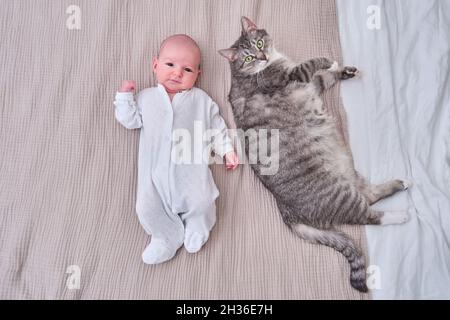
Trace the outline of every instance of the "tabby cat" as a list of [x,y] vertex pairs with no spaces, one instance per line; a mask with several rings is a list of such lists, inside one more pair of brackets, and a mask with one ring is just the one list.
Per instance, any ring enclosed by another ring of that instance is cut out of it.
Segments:
[[[276,174],[266,175],[261,173],[262,163],[251,164],[253,170],[268,190],[274,195],[284,223],[298,236],[313,243],[329,246],[343,254],[349,262],[351,271],[350,282],[353,287],[362,292],[367,292],[365,261],[364,257],[353,241],[344,233],[335,229],[335,226],[344,224],[373,225],[400,224],[408,220],[408,211],[397,211],[383,212],[371,209],[370,205],[381,199],[408,188],[408,182],[400,180],[393,180],[380,185],[371,185],[355,171],[350,153],[331,116],[326,113],[320,95],[338,81],[354,77],[358,71],[353,67],[340,67],[326,58],[316,58],[297,65],[274,49],[272,39],[265,30],[259,28],[248,18],[242,17],[242,35],[230,48],[218,52],[230,61],[232,81],[229,96],[237,127],[244,130],[253,129],[279,129],[279,168]],[[245,149],[248,157],[248,145]]]

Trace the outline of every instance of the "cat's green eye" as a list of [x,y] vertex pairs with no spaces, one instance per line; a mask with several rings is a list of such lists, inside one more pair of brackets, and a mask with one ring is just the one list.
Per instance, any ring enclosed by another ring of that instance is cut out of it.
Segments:
[[264,46],[264,41],[265,40],[261,39],[257,41],[256,46],[258,49],[262,49]]
[[244,61],[247,63],[252,62],[255,58],[254,56],[250,55],[249,55],[245,57]]

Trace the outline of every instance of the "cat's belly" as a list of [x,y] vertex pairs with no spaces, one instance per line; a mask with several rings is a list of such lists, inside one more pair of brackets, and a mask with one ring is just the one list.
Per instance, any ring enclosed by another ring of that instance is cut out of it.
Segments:
[[252,166],[254,170],[268,188],[275,193],[284,192],[291,189],[289,185],[297,185],[312,184],[310,188],[305,188],[306,192],[315,192],[315,185],[320,185],[325,178],[332,183],[336,183],[336,181],[346,181],[353,183],[356,177],[352,159],[348,149],[345,146],[342,140],[331,130],[323,129],[322,133],[316,130],[305,132],[299,130],[296,132],[284,132],[281,129],[279,145],[279,153],[278,157],[272,157],[279,160],[277,172],[272,175],[268,175],[260,174],[265,165],[261,163],[253,164]]
[[[352,179],[354,178],[354,172],[353,161],[351,156],[350,149],[346,146],[342,137],[338,130],[332,117],[325,113],[322,115],[314,116],[312,121],[306,125],[305,129],[299,134],[304,136],[303,140],[312,141],[310,149],[310,153],[318,153],[325,169],[333,173]],[[297,138],[301,141],[301,136]]]

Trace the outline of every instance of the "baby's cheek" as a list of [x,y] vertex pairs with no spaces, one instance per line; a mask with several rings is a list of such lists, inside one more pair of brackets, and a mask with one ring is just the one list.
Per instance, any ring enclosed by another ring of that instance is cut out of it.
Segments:
[[197,77],[193,76],[194,77],[190,77],[187,82],[187,84],[189,87],[189,88],[193,87],[197,79]]

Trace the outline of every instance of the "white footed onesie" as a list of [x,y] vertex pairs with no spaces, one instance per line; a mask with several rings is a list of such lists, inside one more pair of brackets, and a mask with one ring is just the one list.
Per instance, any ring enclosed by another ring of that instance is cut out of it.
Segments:
[[227,132],[227,128],[216,103],[201,89],[195,88],[177,93],[171,101],[165,89],[162,85],[140,91],[135,102],[132,92],[117,93],[114,102],[116,119],[127,129],[141,129],[139,147],[137,196],[136,211],[140,222],[147,233],[152,235],[151,243],[144,251],[142,257],[145,263],[155,264],[170,260],[183,243],[187,251],[193,253],[199,251],[208,238],[216,219],[215,200],[219,194],[208,165],[208,161],[211,149],[221,157],[234,149]]

